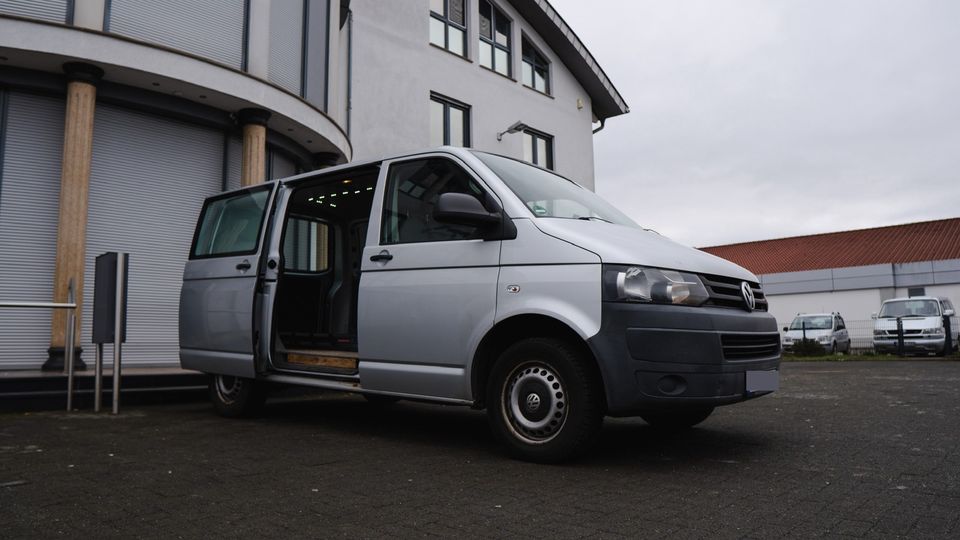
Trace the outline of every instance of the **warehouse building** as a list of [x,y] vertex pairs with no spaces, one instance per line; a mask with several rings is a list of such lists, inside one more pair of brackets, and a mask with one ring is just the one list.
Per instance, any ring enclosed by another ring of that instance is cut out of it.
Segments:
[[890,298],[914,296],[945,296],[957,304],[960,299],[960,218],[954,218],[892,226],[707,247],[703,250],[741,265],[758,275],[769,303],[769,310],[782,326],[788,325],[797,313],[841,312],[859,346],[868,347],[873,326],[870,317],[879,311],[881,302]]
[[[65,301],[71,279],[82,303],[79,326],[82,349],[90,350],[94,256],[110,250],[130,253],[129,324],[124,356],[129,366],[177,365],[177,309],[181,275],[198,211],[205,196],[335,164],[445,144],[467,146],[522,158],[593,187],[593,132],[611,117],[628,112],[626,104],[585,46],[546,0],[204,0],[0,0],[0,261],[0,301]],[[65,313],[0,310],[0,369],[59,369],[63,360]]]

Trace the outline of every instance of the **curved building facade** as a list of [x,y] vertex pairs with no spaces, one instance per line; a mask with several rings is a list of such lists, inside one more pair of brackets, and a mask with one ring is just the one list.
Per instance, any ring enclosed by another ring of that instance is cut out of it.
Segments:
[[[90,351],[94,257],[109,250],[130,253],[128,342],[123,355],[133,365],[176,364],[178,286],[197,214],[204,198],[225,190],[352,159],[338,79],[342,25],[338,0],[166,0],[0,0],[0,262],[0,299],[10,301],[65,301],[71,279],[81,301],[79,345]],[[62,366],[65,313],[0,309],[0,370]]]

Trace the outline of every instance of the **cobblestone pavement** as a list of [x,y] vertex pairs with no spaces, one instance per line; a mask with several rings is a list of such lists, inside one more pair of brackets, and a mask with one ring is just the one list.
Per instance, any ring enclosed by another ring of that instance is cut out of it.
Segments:
[[354,396],[330,395],[273,402],[261,417],[247,421],[220,419],[203,403],[131,407],[120,416],[52,413],[0,413],[0,537],[416,537],[781,537],[960,537],[960,362],[909,362],[784,364],[780,393],[719,410],[699,428],[673,436],[658,435],[638,419],[608,419],[593,452],[584,460],[561,466],[543,466],[508,460],[494,442],[481,412],[462,408],[403,403],[381,408]]

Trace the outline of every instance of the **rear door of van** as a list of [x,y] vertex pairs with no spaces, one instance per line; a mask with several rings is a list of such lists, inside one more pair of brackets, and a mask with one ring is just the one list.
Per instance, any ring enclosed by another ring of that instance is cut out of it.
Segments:
[[213,197],[204,202],[188,261],[185,267],[179,310],[180,361],[183,368],[205,372],[251,378],[255,377],[254,353],[258,337],[254,333],[255,297],[261,272],[260,264],[266,230],[269,224],[270,210],[277,187],[275,182]]

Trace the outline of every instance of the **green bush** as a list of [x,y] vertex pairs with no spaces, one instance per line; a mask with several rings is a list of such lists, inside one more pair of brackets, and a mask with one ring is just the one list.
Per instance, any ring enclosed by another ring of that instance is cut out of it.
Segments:
[[821,356],[827,353],[826,352],[825,348],[815,340],[809,339],[804,340],[800,340],[793,345],[792,354],[799,356]]

